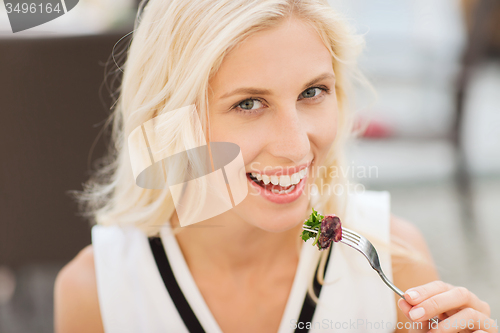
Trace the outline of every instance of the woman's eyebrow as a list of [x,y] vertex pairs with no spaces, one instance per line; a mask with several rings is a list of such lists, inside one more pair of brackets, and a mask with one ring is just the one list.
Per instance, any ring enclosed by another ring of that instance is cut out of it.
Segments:
[[332,73],[328,72],[320,75],[310,81],[306,84],[304,85],[303,89],[305,89],[316,83],[325,79],[329,79],[330,78],[334,79],[335,77],[336,76]]
[[272,91],[267,89],[252,88],[248,87],[249,88],[244,87],[243,88],[239,88],[232,91],[221,96],[220,99],[228,98],[229,97],[233,95],[239,94],[262,95],[268,95],[272,94]]
[[[268,95],[272,94],[272,91],[268,89],[264,89],[248,87],[241,87],[243,88],[238,88],[221,96],[220,99],[228,98],[229,97],[237,94],[264,95]],[[335,75],[331,73],[323,73],[310,81],[306,84],[304,85],[303,89],[305,89],[314,84],[322,80],[330,78],[335,78]]]

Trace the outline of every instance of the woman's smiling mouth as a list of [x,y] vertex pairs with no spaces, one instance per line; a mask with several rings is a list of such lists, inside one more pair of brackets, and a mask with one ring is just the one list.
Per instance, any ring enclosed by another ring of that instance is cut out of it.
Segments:
[[268,171],[246,173],[247,178],[252,186],[253,187],[258,190],[258,193],[268,200],[275,203],[287,203],[295,201],[302,193],[307,179],[310,162],[297,167],[285,169],[285,168],[275,169]]
[[305,168],[297,172],[290,175],[269,175],[257,173],[252,173],[248,174],[250,179],[260,186],[270,190],[274,193],[282,194],[291,192],[295,187],[302,179],[306,177],[309,168]]

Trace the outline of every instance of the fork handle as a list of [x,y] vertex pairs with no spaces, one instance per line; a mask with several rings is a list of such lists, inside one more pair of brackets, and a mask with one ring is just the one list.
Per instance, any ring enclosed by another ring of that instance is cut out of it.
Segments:
[[385,275],[381,270],[378,271],[378,273],[386,285],[390,288],[397,294],[402,298],[404,299],[404,292],[402,291],[393,284]]
[[[404,292],[402,291],[393,284],[385,275],[381,270],[379,270],[377,271],[382,279],[386,285],[390,288],[397,294],[402,298],[405,299],[404,296]],[[436,316],[430,319],[433,323],[437,325],[439,322],[440,321],[438,317]]]

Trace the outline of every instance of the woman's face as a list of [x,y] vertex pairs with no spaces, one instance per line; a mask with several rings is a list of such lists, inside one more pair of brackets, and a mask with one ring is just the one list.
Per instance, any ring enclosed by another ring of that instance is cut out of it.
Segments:
[[337,128],[337,101],[335,91],[335,80],[331,55],[315,31],[298,19],[290,19],[276,28],[254,34],[228,53],[216,75],[210,81],[211,94],[209,100],[211,141],[236,143],[241,148],[247,174],[248,196],[237,206],[224,214],[235,214],[246,222],[263,229],[276,232],[288,230],[301,222],[307,213],[311,187],[314,182],[311,162],[316,166],[321,165],[336,136]]

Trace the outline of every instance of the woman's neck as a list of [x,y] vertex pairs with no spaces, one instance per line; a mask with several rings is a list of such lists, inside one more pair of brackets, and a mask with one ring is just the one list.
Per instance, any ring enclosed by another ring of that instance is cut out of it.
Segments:
[[[191,270],[195,269],[198,272],[212,272],[217,271],[223,274],[237,275],[260,274],[268,274],[274,271],[284,264],[298,264],[298,251],[301,247],[300,237],[301,225],[280,233],[269,232],[249,224],[237,216],[230,216],[230,214],[223,214],[214,218],[185,227],[176,236],[178,242],[187,263]],[[171,219],[171,224],[174,228],[179,225],[178,218],[175,212]]]

